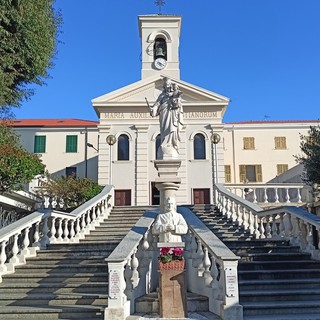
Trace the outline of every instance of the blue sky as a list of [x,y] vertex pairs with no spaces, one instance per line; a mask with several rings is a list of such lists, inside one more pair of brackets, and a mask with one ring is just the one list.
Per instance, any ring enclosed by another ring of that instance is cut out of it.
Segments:
[[[315,120],[320,118],[320,104],[319,100],[320,82],[320,0],[166,0],[161,13],[182,15],[180,51],[181,79],[230,98],[230,103],[224,118],[224,122],[256,120]],[[20,109],[15,109],[16,118],[73,118],[97,120],[97,116],[94,111],[91,104],[92,99],[141,79],[141,44],[138,31],[138,15],[155,14],[159,12],[153,0],[56,0],[56,7],[60,9],[64,21],[59,38],[58,53],[54,61],[55,67],[49,71],[51,76],[44,87],[36,87],[36,92],[30,101],[24,102]]]

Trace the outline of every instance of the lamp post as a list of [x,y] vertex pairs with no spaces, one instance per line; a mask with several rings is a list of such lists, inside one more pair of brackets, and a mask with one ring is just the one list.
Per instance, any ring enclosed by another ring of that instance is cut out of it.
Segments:
[[106,141],[110,147],[110,149],[109,156],[110,154],[109,161],[109,183],[111,186],[112,176],[112,147],[116,142],[117,140],[115,136],[111,134],[107,136]]
[[211,142],[213,146],[213,161],[212,165],[213,169],[213,197],[214,203],[216,203],[216,199],[215,186],[217,182],[218,184],[218,179],[217,160],[217,145],[220,141],[221,138],[219,134],[217,133],[212,133],[211,138]]

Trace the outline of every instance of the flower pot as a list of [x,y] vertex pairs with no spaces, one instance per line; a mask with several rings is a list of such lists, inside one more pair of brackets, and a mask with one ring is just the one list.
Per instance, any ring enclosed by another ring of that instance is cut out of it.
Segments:
[[159,261],[159,269],[160,271],[165,270],[174,270],[183,271],[184,269],[184,260],[173,260],[169,262],[163,262]]

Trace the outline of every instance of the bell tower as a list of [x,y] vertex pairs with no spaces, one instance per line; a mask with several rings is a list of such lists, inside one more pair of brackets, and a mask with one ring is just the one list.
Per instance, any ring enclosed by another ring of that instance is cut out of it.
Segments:
[[160,14],[158,15],[146,15],[138,17],[139,23],[139,30],[142,46],[142,59],[141,78],[144,79],[148,77],[156,75],[158,73],[164,74],[169,77],[180,79],[179,56],[179,43],[181,24],[181,16],[165,15]]

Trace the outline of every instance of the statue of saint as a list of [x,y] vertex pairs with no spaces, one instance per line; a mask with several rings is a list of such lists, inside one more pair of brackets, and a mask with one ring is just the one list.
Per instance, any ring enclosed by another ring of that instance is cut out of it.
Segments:
[[165,209],[163,213],[159,213],[154,224],[153,225],[152,230],[153,234],[159,235],[159,242],[181,242],[181,235],[186,234],[188,230],[187,224],[183,216],[176,211],[176,200],[172,197],[167,197],[165,205]]
[[153,117],[159,116],[160,128],[161,143],[160,147],[162,152],[159,153],[159,158],[162,159],[167,155],[168,158],[178,158],[178,143],[180,140],[180,132],[183,125],[183,111],[182,107],[181,98],[182,93],[179,88],[177,84],[172,84],[171,79],[167,78],[164,78],[163,90],[157,99],[153,106],[149,106],[150,111],[150,115]]

